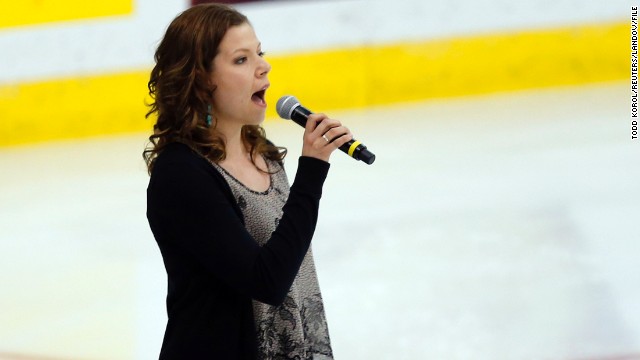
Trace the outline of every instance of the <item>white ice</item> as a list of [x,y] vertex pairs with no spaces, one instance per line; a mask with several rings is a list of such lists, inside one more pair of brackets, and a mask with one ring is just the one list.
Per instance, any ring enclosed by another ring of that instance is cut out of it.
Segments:
[[[439,100],[330,113],[344,122],[378,157],[371,167],[335,153],[321,204],[321,214],[313,244],[336,359],[640,359],[640,235],[640,141],[631,141],[630,95],[625,83],[604,84]],[[157,359],[166,320],[165,305],[166,279],[162,260],[145,218],[145,191],[148,178],[141,156],[146,133],[0,149],[0,358],[117,359]],[[290,148],[286,166],[292,179],[300,149],[301,127],[280,119],[265,123],[272,141]]]

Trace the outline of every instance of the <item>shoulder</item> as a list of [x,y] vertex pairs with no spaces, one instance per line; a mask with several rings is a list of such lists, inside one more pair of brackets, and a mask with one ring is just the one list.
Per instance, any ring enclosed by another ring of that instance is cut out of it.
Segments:
[[215,175],[217,171],[206,158],[197,153],[187,145],[179,142],[173,142],[165,146],[158,156],[151,175],[153,177],[155,173],[161,173],[181,171],[189,173],[193,171],[200,171]]
[[158,156],[155,163],[151,174],[150,185],[160,182],[167,183],[167,185],[176,185],[181,184],[187,187],[189,183],[196,184],[207,184],[211,185],[212,178],[221,180],[222,178],[218,171],[203,157],[198,154],[188,146],[181,143],[175,142],[167,145]]
[[167,145],[159,155],[153,168],[147,189],[147,197],[150,204],[155,204],[156,201],[173,201],[173,204],[182,202],[193,203],[205,202],[209,204],[220,203],[234,203],[233,194],[228,184],[224,178],[207,159],[198,154],[185,144],[179,143],[172,143]]
[[177,142],[173,142],[166,145],[162,150],[158,156],[154,167],[165,167],[169,164],[178,163],[190,163],[197,165],[202,162],[199,160],[204,160],[197,154],[188,146],[182,143]]
[[187,145],[180,143],[172,143],[167,145],[157,157],[147,188],[147,215],[153,217],[163,212],[173,214],[184,213],[190,208],[205,209],[215,205],[226,206],[231,205],[237,214],[241,217],[241,212],[235,203],[232,192],[227,182],[209,161],[194,151]]

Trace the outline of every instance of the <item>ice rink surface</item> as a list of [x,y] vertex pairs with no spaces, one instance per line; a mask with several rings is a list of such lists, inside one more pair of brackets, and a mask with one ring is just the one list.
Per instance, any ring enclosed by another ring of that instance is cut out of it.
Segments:
[[[335,153],[323,196],[320,219],[313,244],[336,359],[640,359],[640,141],[630,141],[630,95],[625,82],[430,101],[332,113],[378,156],[371,167]],[[148,178],[141,156],[147,134],[130,135],[0,149],[0,355],[1,359],[156,359],[164,331],[166,280],[163,264],[145,217],[145,191]],[[286,164],[290,179],[295,172],[302,129],[290,122],[275,119],[264,125],[271,140],[290,149]]]

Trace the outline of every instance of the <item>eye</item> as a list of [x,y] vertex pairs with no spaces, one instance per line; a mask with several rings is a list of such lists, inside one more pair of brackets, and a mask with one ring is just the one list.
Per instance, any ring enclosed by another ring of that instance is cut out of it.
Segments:
[[263,57],[264,57],[266,53],[263,51],[259,51],[258,54],[258,56]]
[[242,64],[246,62],[247,61],[247,57],[246,56],[242,56],[244,57],[237,58],[234,63],[237,64]]

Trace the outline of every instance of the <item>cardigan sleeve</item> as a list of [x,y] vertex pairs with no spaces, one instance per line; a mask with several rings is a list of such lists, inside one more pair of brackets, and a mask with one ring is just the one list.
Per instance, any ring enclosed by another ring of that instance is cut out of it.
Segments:
[[[181,161],[177,159],[163,162],[158,161],[153,171],[147,192],[147,216],[153,233],[160,246],[166,241],[188,254],[210,274],[237,291],[259,301],[274,305],[281,304],[291,286],[310,244],[315,229],[323,184],[329,169],[329,163],[314,158],[300,157],[298,169],[279,224],[265,245],[260,247],[247,231],[232,202],[225,194],[225,190],[212,174],[213,168],[194,161]],[[163,253],[165,260],[172,255]]]

